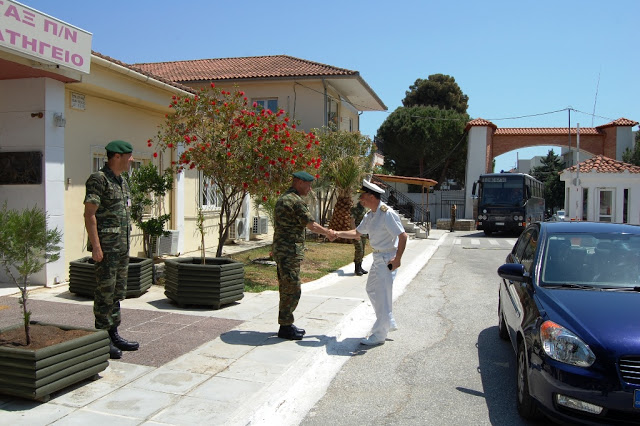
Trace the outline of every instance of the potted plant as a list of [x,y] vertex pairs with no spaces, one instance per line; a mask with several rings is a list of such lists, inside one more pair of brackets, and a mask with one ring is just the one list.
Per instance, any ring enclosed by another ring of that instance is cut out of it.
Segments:
[[[69,271],[69,291],[75,294],[91,298],[93,298],[97,283],[95,273],[95,261],[89,256],[70,262]],[[153,284],[153,259],[129,256],[129,262],[127,280],[126,298],[138,297],[146,292]]]
[[[62,236],[58,229],[48,229],[46,213],[36,206],[19,211],[7,209],[6,202],[0,213],[0,261],[6,273],[20,290],[19,302],[22,306],[23,324],[0,330],[0,393],[44,401],[48,400],[50,394],[65,387],[96,375],[108,366],[109,352],[109,338],[106,331],[87,328],[81,329],[30,321],[31,314],[28,308],[28,285],[30,276],[42,270],[45,264],[59,259],[60,245]],[[46,336],[45,342],[31,337],[36,336]],[[31,333],[36,329],[43,329],[46,333]],[[57,340],[51,339],[55,333]]]
[[[240,267],[227,259],[221,259],[223,246],[229,234],[229,229],[238,217],[247,196],[251,196],[264,201],[277,196],[289,186],[293,172],[303,170],[317,174],[322,162],[318,149],[320,143],[314,133],[307,133],[298,129],[283,110],[275,111],[263,109],[256,103],[250,106],[244,93],[236,88],[233,92],[219,89],[212,82],[209,88],[204,88],[195,96],[184,97],[174,96],[169,106],[175,111],[169,115],[161,126],[155,140],[150,139],[148,144],[155,144],[161,151],[181,148],[179,157],[171,163],[177,173],[192,170],[198,171],[214,186],[220,205],[218,216],[218,240],[215,258],[206,258],[203,251],[200,259],[192,258],[165,261],[166,296],[179,303],[196,303],[202,300],[197,296],[184,296],[184,291],[179,288],[182,282],[191,283],[184,288],[193,289],[194,278],[181,280],[180,275],[188,269],[198,269],[199,274],[211,270],[212,278],[204,284],[211,288],[210,293],[221,293],[221,301],[212,303],[215,307],[225,303],[224,292],[214,288],[218,281],[230,277],[233,282],[239,280],[239,273],[228,270]],[[199,289],[195,294],[202,295]]]

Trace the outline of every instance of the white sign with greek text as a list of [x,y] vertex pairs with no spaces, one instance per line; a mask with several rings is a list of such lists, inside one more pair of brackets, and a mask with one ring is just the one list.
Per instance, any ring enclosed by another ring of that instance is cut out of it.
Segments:
[[38,11],[11,0],[0,0],[0,49],[8,49],[24,56],[36,58],[88,74],[90,71],[92,34]]

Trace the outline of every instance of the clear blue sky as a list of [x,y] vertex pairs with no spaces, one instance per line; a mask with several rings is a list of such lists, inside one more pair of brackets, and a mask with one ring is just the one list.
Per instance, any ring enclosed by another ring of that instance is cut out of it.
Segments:
[[[571,112],[571,126],[591,127],[603,124],[621,117],[640,122],[640,67],[639,42],[640,0],[620,0],[608,3],[601,0],[540,0],[533,2],[506,0],[489,1],[367,0],[282,1],[162,0],[95,1],[91,0],[23,0],[22,3],[93,33],[93,50],[127,63],[284,54],[358,71],[389,108],[389,112],[367,112],[362,115],[361,132],[372,137],[390,112],[399,107],[407,89],[416,79],[439,73],[453,76],[464,93],[469,96],[469,115],[492,120],[498,127],[567,127],[568,111],[517,119],[506,118],[546,113],[571,107],[584,113]],[[516,150],[496,158],[496,170],[507,169],[515,165]],[[548,146],[519,150],[520,159],[547,154]]]

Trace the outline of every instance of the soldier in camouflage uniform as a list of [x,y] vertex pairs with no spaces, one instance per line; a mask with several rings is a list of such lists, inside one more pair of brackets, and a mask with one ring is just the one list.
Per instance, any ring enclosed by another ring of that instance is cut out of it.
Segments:
[[[362,263],[367,240],[367,235],[362,235],[357,239],[353,240],[355,254],[354,252],[355,275],[361,276],[369,272],[362,268]],[[359,201],[355,206],[351,208],[351,215],[354,220],[354,228],[358,226],[364,217],[366,210]]]
[[110,338],[110,358],[119,359],[122,355],[121,350],[137,350],[140,345],[136,342],[129,342],[118,335],[117,328],[121,324],[120,301],[125,299],[129,257],[130,217],[131,197],[127,182],[122,178],[121,173],[128,170],[133,159],[131,143],[121,141],[113,141],[106,145],[107,157],[107,164],[98,172],[91,174],[86,183],[86,189],[84,218],[89,240],[87,249],[91,251],[95,266],[97,285],[94,296],[95,328],[108,330]]
[[301,295],[300,264],[304,257],[305,229],[327,236],[331,240],[335,239],[335,232],[327,229],[316,223],[310,213],[308,206],[301,197],[309,193],[314,177],[306,172],[300,171],[293,174],[292,186],[278,199],[275,206],[274,221],[274,232],[272,254],[277,266],[280,299],[278,321],[280,325],[278,337],[291,340],[301,340],[305,333],[304,329],[297,328],[293,323],[294,317],[293,313],[297,306]]

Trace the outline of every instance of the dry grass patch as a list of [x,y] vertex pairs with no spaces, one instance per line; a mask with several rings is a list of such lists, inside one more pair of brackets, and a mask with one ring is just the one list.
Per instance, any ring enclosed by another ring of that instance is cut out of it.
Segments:
[[[316,280],[348,264],[353,262],[354,252],[353,244],[307,241],[304,261],[302,262],[300,276],[303,283]],[[267,265],[253,262],[257,259],[269,259],[270,245],[231,255],[229,257],[245,264],[245,292],[260,292],[266,290],[278,290],[277,274],[275,265]],[[369,254],[372,250],[368,245],[365,254]]]

